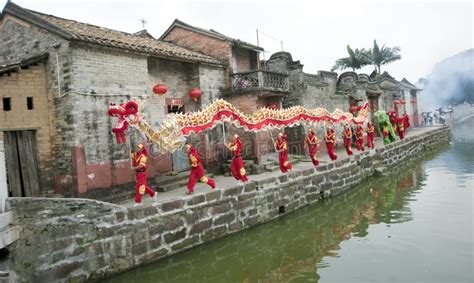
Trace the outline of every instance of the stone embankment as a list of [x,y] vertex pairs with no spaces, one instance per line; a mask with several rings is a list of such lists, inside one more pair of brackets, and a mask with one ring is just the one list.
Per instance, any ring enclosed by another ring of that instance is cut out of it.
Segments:
[[401,141],[369,151],[312,168],[296,170],[288,174],[254,180],[244,186],[234,186],[197,195],[178,198],[140,207],[128,207],[87,199],[13,198],[8,199],[8,207],[14,214],[14,224],[21,227],[20,239],[8,247],[9,254],[2,259],[2,266],[8,269],[10,277],[29,282],[82,282],[101,278],[139,266],[213,240],[271,220],[302,207],[341,193],[352,188],[376,172],[383,174],[403,160],[422,155],[429,150],[449,142],[451,133],[447,127],[420,131]]

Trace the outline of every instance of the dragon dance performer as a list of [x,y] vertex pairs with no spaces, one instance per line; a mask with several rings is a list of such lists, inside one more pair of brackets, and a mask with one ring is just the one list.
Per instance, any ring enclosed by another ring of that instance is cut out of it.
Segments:
[[232,154],[232,162],[230,168],[231,173],[236,180],[238,180],[239,184],[243,183],[248,181],[248,178],[247,178],[243,160],[241,153],[242,153],[243,147],[242,143],[239,136],[237,134],[233,136],[235,138],[234,142],[227,145],[227,147],[231,150]]
[[345,124],[344,129],[342,135],[344,143],[345,148],[348,155],[352,155],[353,153],[351,149],[352,139],[352,132],[349,126],[349,124]]
[[288,147],[286,139],[286,135],[282,134],[284,133],[279,133],[276,141],[275,144],[276,149],[279,153],[279,165],[282,172],[285,173],[292,169],[292,165],[288,160]]
[[367,134],[367,147],[373,149],[374,147],[374,136],[375,128],[369,120],[366,130]]
[[316,156],[318,148],[318,144],[319,142],[317,137],[314,133],[312,129],[308,129],[308,134],[306,138],[305,139],[305,145],[308,149],[310,157],[314,166],[315,166],[319,165],[319,161],[317,160],[317,156]]
[[404,139],[405,135],[405,123],[403,118],[397,118],[397,133],[400,139],[400,140]]
[[335,154],[334,149],[335,151],[336,137],[335,131],[331,128],[333,127],[328,127],[326,131],[325,138],[326,145],[328,154],[331,160],[335,160],[339,157]]
[[208,184],[212,189],[216,188],[214,180],[205,176],[204,173],[204,169],[199,156],[195,149],[190,143],[186,143],[184,147],[186,152],[188,153],[189,161],[192,168],[189,176],[188,185],[188,191],[185,193],[189,195],[194,193],[194,187],[198,181]]
[[148,193],[153,199],[153,201],[156,201],[157,194],[150,187],[147,182],[147,172],[146,174],[147,166],[147,154],[148,156],[147,150],[144,144],[140,143],[137,147],[137,151],[131,154],[132,162],[132,166],[136,173],[136,183],[135,188],[136,192],[135,197],[135,202],[134,206],[142,205],[141,201],[143,194]]
[[357,150],[362,151],[364,151],[364,131],[361,125],[357,125],[355,136],[356,136],[356,146]]

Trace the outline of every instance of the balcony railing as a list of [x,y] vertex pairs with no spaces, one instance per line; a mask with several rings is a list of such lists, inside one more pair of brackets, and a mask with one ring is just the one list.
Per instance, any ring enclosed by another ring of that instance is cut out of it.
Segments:
[[258,70],[254,70],[256,71],[251,71],[231,74],[232,82],[232,91],[253,91],[266,90],[282,92],[289,92],[289,75],[280,73]]

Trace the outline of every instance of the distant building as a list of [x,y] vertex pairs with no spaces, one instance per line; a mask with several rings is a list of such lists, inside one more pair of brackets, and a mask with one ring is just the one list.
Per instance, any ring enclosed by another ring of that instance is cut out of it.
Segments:
[[[421,114],[418,108],[418,93],[423,90],[410,83],[405,77],[399,82],[400,90],[403,94],[402,99],[402,103],[403,107],[399,111],[399,115],[407,114],[410,120],[410,124],[416,127],[421,125]],[[404,113],[400,113],[401,110]]]

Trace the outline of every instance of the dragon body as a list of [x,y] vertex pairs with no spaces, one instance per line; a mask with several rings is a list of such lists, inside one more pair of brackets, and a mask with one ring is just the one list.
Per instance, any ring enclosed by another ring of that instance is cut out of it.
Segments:
[[254,132],[278,129],[309,123],[319,123],[323,122],[332,124],[347,123],[362,124],[367,121],[368,113],[368,103],[361,108],[357,117],[352,114],[337,110],[332,113],[323,108],[310,109],[300,106],[296,106],[284,109],[276,109],[262,108],[255,112],[248,115],[243,113],[227,101],[220,99],[215,101],[202,111],[174,114],[168,114],[157,130],[154,130],[141,116],[138,110],[138,103],[133,101],[118,106],[111,105],[108,112],[110,116],[118,117],[118,121],[112,131],[116,134],[118,143],[124,143],[124,132],[128,125],[140,131],[150,142],[157,144],[161,153],[173,152],[175,150],[181,149],[185,142],[187,136],[199,133],[223,123],[229,123],[245,130]]

